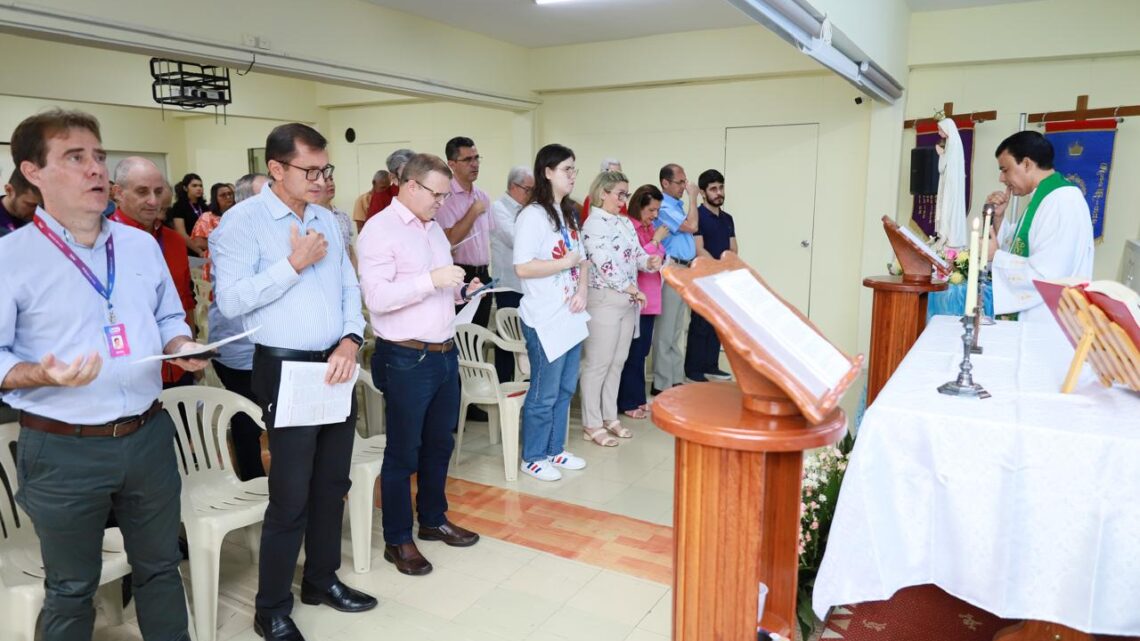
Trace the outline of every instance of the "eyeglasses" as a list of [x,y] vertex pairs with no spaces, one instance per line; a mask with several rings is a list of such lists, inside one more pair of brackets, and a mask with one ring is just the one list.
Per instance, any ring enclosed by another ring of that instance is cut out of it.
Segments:
[[478,163],[482,161],[483,157],[480,155],[475,155],[462,158],[458,158],[454,161],[456,162],[468,164],[473,163]]
[[332,163],[320,168],[310,168],[302,167],[283,161],[277,161],[286,166],[294,168],[305,172],[305,178],[307,181],[314,182],[321,176],[326,180],[332,179],[335,167]]
[[564,171],[568,176],[573,177],[579,174],[579,170],[575,167],[561,167],[560,169]]
[[414,179],[412,180],[419,185],[423,189],[430,193],[433,198],[436,202],[442,204],[453,194],[450,192],[437,192],[428,187],[418,180]]
[[524,191],[528,195],[533,192],[533,187],[529,187],[519,183],[511,183],[515,186]]
[[[623,191],[620,191],[616,193],[617,198],[621,201],[627,201],[631,195],[627,192]],[[607,193],[612,193],[611,191]]]
[[666,183],[667,182],[674,184],[684,185],[688,183],[687,179],[673,180],[675,179],[666,179]]

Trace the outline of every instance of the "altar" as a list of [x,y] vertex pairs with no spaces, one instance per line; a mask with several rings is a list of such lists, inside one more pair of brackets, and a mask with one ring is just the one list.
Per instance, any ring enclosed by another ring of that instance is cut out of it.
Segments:
[[903,587],[930,583],[1000,617],[1054,622],[1089,633],[1140,636],[1140,395],[1122,388],[1104,389],[1087,368],[1073,394],[1058,393],[1074,352],[1055,324],[1001,322],[980,331],[983,354],[972,357],[974,378],[993,395],[983,400],[944,396],[935,389],[956,377],[962,356],[961,325],[957,317],[934,317],[864,416],[840,494],[825,557],[814,585],[813,609],[822,618],[832,606],[886,599]]

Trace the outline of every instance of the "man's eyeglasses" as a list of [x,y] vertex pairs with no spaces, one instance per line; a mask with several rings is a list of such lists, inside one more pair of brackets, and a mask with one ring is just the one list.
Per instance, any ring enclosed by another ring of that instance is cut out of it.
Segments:
[[463,163],[467,164],[474,163],[478,163],[482,161],[483,157],[480,155],[473,155],[475,156],[470,156],[456,159],[455,162]]
[[675,179],[666,179],[666,181],[671,183],[680,185],[684,185],[688,183],[687,179],[673,180]]
[[307,181],[314,182],[321,176],[326,180],[332,179],[335,167],[331,164],[318,168],[310,168],[302,167],[283,161],[279,161],[283,165],[297,169],[301,171],[305,172],[305,177]]
[[436,202],[442,204],[453,194],[450,192],[436,192],[418,180],[413,179],[420,187],[430,193],[433,198]]
[[511,183],[515,186],[524,191],[528,195],[533,192],[533,187],[529,187],[519,183]]

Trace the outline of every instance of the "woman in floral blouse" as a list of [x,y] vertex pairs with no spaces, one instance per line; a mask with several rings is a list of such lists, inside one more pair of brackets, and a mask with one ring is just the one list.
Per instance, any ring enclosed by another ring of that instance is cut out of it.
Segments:
[[602,446],[616,446],[619,442],[613,437],[630,438],[633,433],[617,419],[617,399],[621,374],[638,322],[639,312],[647,300],[637,285],[638,271],[658,271],[663,260],[644,251],[630,219],[620,211],[629,196],[628,180],[622,173],[608,171],[600,174],[591,186],[589,197],[593,207],[583,227],[583,245],[590,265],[587,305],[589,335],[583,345],[580,384],[584,438]]

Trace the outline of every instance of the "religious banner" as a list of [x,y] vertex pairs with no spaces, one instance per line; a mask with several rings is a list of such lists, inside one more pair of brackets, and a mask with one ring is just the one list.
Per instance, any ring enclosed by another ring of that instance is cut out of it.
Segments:
[[1046,123],[1046,137],[1054,146],[1054,169],[1082,190],[1089,207],[1095,240],[1100,241],[1103,237],[1106,196],[1115,140],[1117,121],[1113,119],[1090,120]]
[[[972,184],[972,165],[974,145],[974,122],[969,115],[953,118],[962,142],[965,161],[966,206],[968,214]],[[936,231],[936,195],[915,195],[913,198],[912,221],[918,228],[929,236],[933,236]],[[940,141],[937,123],[932,120],[916,124],[916,147],[935,147]]]

